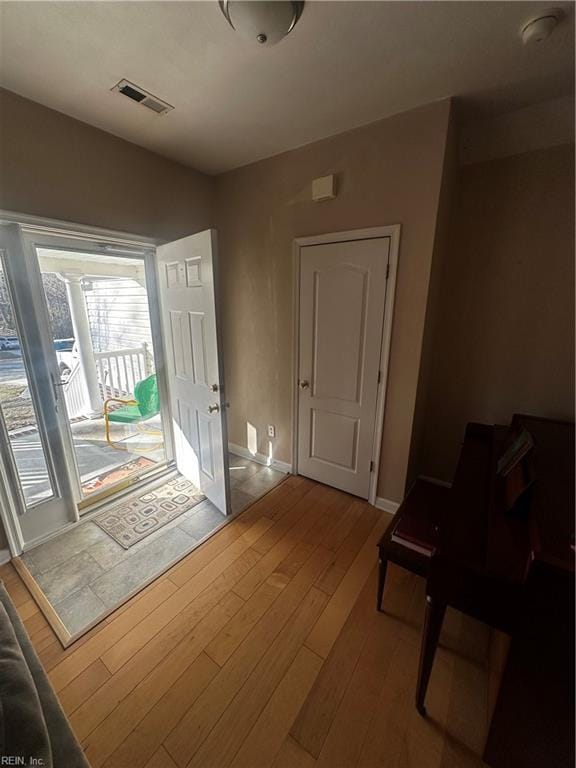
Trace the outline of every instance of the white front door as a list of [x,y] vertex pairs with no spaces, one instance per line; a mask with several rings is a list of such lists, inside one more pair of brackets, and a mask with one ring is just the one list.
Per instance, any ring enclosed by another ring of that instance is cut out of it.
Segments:
[[298,472],[303,475],[364,498],[369,497],[371,464],[373,451],[388,260],[390,251],[390,237],[369,239],[301,247],[298,396]]
[[230,493],[229,488],[226,419],[223,386],[224,382],[218,316],[216,231],[208,230],[157,248],[159,278],[172,410],[176,464],[180,473],[199,487],[221,512],[228,514]]

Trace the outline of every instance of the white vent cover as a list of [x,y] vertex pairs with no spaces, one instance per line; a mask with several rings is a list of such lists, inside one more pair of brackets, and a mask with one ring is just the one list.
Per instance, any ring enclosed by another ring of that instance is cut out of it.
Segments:
[[166,102],[151,94],[142,88],[125,79],[121,79],[111,90],[119,93],[137,103],[151,110],[157,114],[163,115],[175,108]]

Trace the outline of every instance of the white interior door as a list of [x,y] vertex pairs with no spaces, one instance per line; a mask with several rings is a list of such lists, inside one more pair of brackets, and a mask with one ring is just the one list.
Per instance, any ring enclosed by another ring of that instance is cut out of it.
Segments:
[[369,239],[301,247],[298,396],[298,473],[361,497],[368,498],[374,438],[388,260],[390,248],[390,237]]
[[163,320],[172,410],[176,462],[179,472],[200,488],[219,510],[226,514],[229,509],[229,487],[226,418],[223,388],[224,382],[218,316],[216,231],[208,230],[157,248],[160,290],[163,308]]

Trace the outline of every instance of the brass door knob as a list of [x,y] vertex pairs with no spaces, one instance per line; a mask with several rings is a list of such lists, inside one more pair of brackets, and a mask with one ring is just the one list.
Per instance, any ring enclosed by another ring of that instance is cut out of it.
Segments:
[[209,406],[208,405],[208,409],[209,413],[219,412],[220,408],[219,404],[214,404]]

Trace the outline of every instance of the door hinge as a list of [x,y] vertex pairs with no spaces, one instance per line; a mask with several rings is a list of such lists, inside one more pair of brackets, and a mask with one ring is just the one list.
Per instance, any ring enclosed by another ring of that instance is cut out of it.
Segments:
[[373,472],[374,470],[374,462],[372,461],[370,461],[370,472]]
[[389,276],[390,268],[390,264],[388,261],[386,271],[386,278],[384,279],[388,280]]

